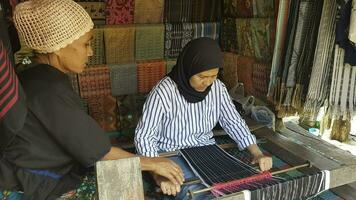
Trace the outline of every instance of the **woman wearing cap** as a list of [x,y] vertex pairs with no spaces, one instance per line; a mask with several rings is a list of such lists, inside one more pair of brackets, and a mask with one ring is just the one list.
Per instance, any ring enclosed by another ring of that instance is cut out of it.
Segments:
[[[153,157],[158,155],[158,152],[164,151],[167,152],[185,148],[215,144],[212,131],[218,121],[227,133],[237,144],[240,149],[248,149],[254,157],[253,162],[259,162],[260,170],[267,170],[271,168],[272,164],[272,159],[263,155],[256,144],[256,139],[250,132],[244,121],[235,109],[233,104],[223,83],[217,79],[218,72],[222,64],[222,53],[216,41],[209,38],[199,38],[189,42],[183,49],[178,58],[177,63],[173,68],[171,72],[158,83],[150,93],[144,106],[143,111],[143,115],[136,129],[135,142],[136,148],[139,154]],[[163,178],[156,176],[156,180],[164,193],[176,195],[176,199],[188,199],[187,193],[188,189],[199,189],[204,186],[201,185],[184,186],[181,191],[179,186],[171,184]],[[183,159],[178,157],[171,158],[180,165],[184,173],[185,179],[189,179],[195,176]],[[197,199],[206,199],[205,195]]]
[[[24,192],[24,199],[40,200],[45,199],[54,199],[69,191],[74,190],[81,181],[76,172],[81,167],[89,167],[94,165],[97,160],[111,160],[136,156],[121,149],[112,147],[105,133],[94,120],[81,110],[80,99],[73,91],[69,80],[66,75],[67,72],[81,73],[85,67],[89,57],[93,54],[90,43],[92,35],[93,22],[84,9],[76,3],[70,0],[31,0],[20,4],[15,8],[14,21],[19,34],[24,40],[27,46],[35,50],[36,54],[35,63],[18,76],[26,94],[28,111],[24,127],[16,133],[15,138],[10,141],[1,154],[0,167],[0,173],[14,176],[0,176],[1,177],[8,177],[0,181],[0,189],[16,189]],[[170,160],[162,158],[150,158],[140,157],[142,170],[147,170],[166,177],[180,185],[183,181],[183,176],[180,167]],[[2,170],[2,166],[6,166],[7,171]],[[16,186],[8,184],[16,182]]]

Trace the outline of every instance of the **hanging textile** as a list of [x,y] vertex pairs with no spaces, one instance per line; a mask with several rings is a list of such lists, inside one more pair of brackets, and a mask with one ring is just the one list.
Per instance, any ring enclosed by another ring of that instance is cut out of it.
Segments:
[[118,130],[116,113],[118,112],[117,109],[116,99],[113,97],[109,95],[105,96],[102,96],[90,97],[87,99],[89,111],[90,116],[96,121],[97,121],[100,126],[106,131],[113,131]]
[[85,98],[109,95],[111,94],[111,87],[110,80],[109,69],[107,65],[98,65],[90,68],[86,68],[83,72],[78,75],[79,80],[80,94],[82,98]]
[[253,77],[252,79],[253,71],[253,65],[256,61],[257,60],[253,57],[250,57],[238,55],[237,60],[237,74],[239,82],[242,82],[244,85],[244,90],[246,94],[254,94],[253,85]]
[[177,22],[191,22],[192,6],[192,1],[190,0],[165,0],[164,5],[164,22],[172,23]]
[[221,37],[220,41],[223,51],[236,53],[237,51],[237,39],[236,20],[232,18],[224,18],[223,21],[221,28]]
[[132,64],[127,64],[119,65],[111,64],[109,65],[110,73],[111,88],[111,92],[113,96],[117,96],[137,93],[137,67],[135,63],[130,63]]
[[324,1],[323,9],[319,28],[319,32],[313,65],[309,86],[306,101],[304,107],[304,112],[302,118],[304,120],[311,121],[315,121],[317,113],[324,102],[329,92],[328,89],[330,74],[329,72],[332,65],[332,61],[333,57],[332,54],[334,49],[335,35],[336,19],[337,7],[336,2],[332,1]]
[[152,61],[142,61],[137,63],[137,74],[138,88],[138,92],[142,93],[146,93],[150,92],[153,87],[166,75],[166,65],[165,61],[161,60],[156,60]]
[[127,26],[112,27],[108,27],[104,29],[105,48],[106,62],[108,64],[122,64],[131,63],[135,61],[134,57],[135,49],[135,27],[130,25],[125,25]]
[[252,42],[254,51],[254,56],[258,59],[266,61],[270,61],[272,59],[271,40],[272,36],[271,32],[274,25],[272,24],[272,20],[268,18],[254,18],[250,20],[250,34],[252,38]]
[[143,106],[145,102],[146,96],[143,94],[133,94],[135,95],[130,95],[118,96],[117,99],[117,103],[119,111],[118,113],[121,127],[119,127],[123,130],[126,129],[135,128],[142,113]]
[[211,192],[216,196],[220,196],[238,192],[244,190],[250,194],[251,199],[298,199],[316,194],[328,188],[327,180],[329,180],[329,173],[324,171],[313,174],[302,176],[296,179],[288,180],[276,177],[271,177],[251,182],[247,184],[234,185],[234,184],[220,186],[224,183],[249,177],[260,173],[248,165],[228,154],[226,152],[216,145],[210,145],[206,146],[196,147],[180,150],[179,152],[187,162],[194,172],[206,186],[211,186],[215,187]]
[[255,55],[254,47],[251,32],[251,22],[250,24],[251,19],[238,18],[237,20],[236,18],[237,40],[237,53],[241,55],[247,56],[254,57]]
[[101,20],[105,19],[105,10],[106,6],[105,2],[76,2],[84,8],[92,19],[95,20],[101,19]]
[[166,60],[166,73],[168,74],[176,64],[176,59],[170,59]]
[[356,43],[356,0],[352,0],[352,8],[350,22],[350,26],[348,38],[354,43]]
[[274,6],[274,0],[253,0],[253,13],[254,17],[261,17],[259,18],[268,17],[273,17],[275,16],[274,11],[275,13]]
[[149,0],[151,1],[143,0],[135,0],[135,4],[134,19],[135,24],[157,23],[162,23],[163,17],[164,4],[164,0]]
[[224,0],[224,15],[225,17],[238,18],[249,18],[253,17],[253,1],[255,0]]
[[107,0],[106,3],[106,24],[108,25],[123,24],[132,24],[134,21],[134,0],[119,0],[121,1],[113,0]]
[[230,89],[237,85],[238,81],[237,64],[237,59],[238,55],[233,53],[225,52],[224,51],[223,58],[223,81],[228,89]]
[[98,28],[96,28],[92,30],[93,36],[92,42],[91,42],[93,53],[94,54],[90,57],[89,58],[89,63],[88,61],[89,66],[92,65],[105,64],[105,59],[104,40],[104,29]]
[[265,97],[267,93],[268,84],[270,71],[270,65],[269,63],[257,62],[253,64],[253,69],[252,76],[253,88],[254,96],[261,97]]
[[136,25],[136,39],[135,46],[136,44],[135,53],[135,59],[138,60],[146,60],[159,59],[163,59],[164,49],[164,25],[162,24],[157,24],[153,25]]
[[165,57],[168,58],[177,58],[182,49],[193,37],[193,25],[190,23],[180,23],[172,24],[166,23],[165,26]]
[[217,41],[219,41],[220,29],[220,23],[194,23],[193,26],[193,38],[206,37],[212,38],[213,39]]
[[221,0],[192,0],[192,11],[191,9],[192,15],[191,22],[219,22],[221,19],[221,7],[222,5]]

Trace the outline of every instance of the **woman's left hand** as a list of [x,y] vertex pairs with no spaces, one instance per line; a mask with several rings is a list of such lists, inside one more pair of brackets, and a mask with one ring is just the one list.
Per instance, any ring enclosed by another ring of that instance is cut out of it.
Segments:
[[266,171],[272,168],[272,164],[273,162],[271,157],[263,155],[264,154],[259,154],[261,155],[255,156],[254,157],[252,161],[252,164],[259,163],[260,170],[262,171]]

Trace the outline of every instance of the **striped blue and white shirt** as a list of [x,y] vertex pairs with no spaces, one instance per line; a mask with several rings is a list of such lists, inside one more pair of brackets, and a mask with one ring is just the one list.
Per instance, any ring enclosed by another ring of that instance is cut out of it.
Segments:
[[211,86],[211,90],[203,101],[192,103],[187,102],[180,93],[175,82],[170,77],[165,77],[156,85],[150,93],[143,107],[143,114],[135,130],[135,143],[138,153],[145,156],[153,157],[157,157],[159,151],[174,151],[178,149],[215,144],[212,130],[219,121],[221,125],[231,138],[235,140],[239,148],[243,149],[252,144],[256,144],[256,139],[250,132],[245,122],[236,110],[225,86],[219,79],[215,80]]

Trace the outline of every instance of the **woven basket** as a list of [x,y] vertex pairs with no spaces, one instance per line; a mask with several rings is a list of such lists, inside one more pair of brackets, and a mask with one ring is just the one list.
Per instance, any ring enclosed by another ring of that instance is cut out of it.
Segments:
[[148,0],[150,1],[144,0],[135,0],[135,9],[134,20],[135,24],[155,23],[162,23],[164,6],[164,0]]
[[79,86],[78,77],[76,73],[67,73],[68,76],[70,81],[71,81],[71,86],[72,84],[73,91],[79,95],[80,95],[79,88]]
[[92,65],[105,64],[105,59],[104,40],[104,30],[99,28],[95,28],[97,29],[93,29],[93,38],[92,42],[93,56],[92,55],[89,59],[89,65]]
[[157,82],[165,76],[166,72],[166,65],[165,61],[161,60],[155,60],[157,61],[139,62],[137,65],[138,88],[138,92],[142,93],[146,93],[150,91],[157,83]]
[[87,11],[91,18],[96,20],[97,19],[105,19],[105,6],[106,6],[105,2],[76,2],[79,4]]
[[227,88],[230,89],[235,86],[236,86],[238,82],[237,69],[237,55],[233,53],[225,52],[224,51],[223,70],[223,80]]
[[91,115],[100,125],[105,131],[113,131],[118,130],[117,115],[118,111],[117,107],[116,98],[113,97],[109,95],[107,96],[92,97],[87,99],[88,103],[90,117]]
[[163,24],[158,24],[156,25],[137,25],[136,28],[136,52],[135,56],[136,60],[144,60],[163,59],[164,49],[164,28]]
[[176,59],[168,59],[170,60],[166,60],[166,73],[168,74],[173,68],[176,64]]
[[135,63],[131,64],[119,65],[109,65],[110,70],[111,90],[113,96],[117,96],[131,94],[137,93],[137,67]]
[[83,73],[79,74],[79,81],[80,91],[81,97],[85,98],[101,96],[106,95],[110,95],[111,93],[111,87],[109,69],[107,65],[98,65],[93,67],[85,69]]
[[193,26],[191,23],[167,24],[169,23],[165,24],[165,58],[177,58],[182,49],[193,37]]
[[106,3],[106,24],[109,25],[128,24],[132,24],[134,21],[134,0],[119,0],[121,1],[115,0],[107,0]]
[[108,27],[104,29],[105,48],[106,60],[106,64],[120,64],[133,63],[135,58],[134,59],[135,37],[135,27],[130,25],[121,25],[123,26]]

